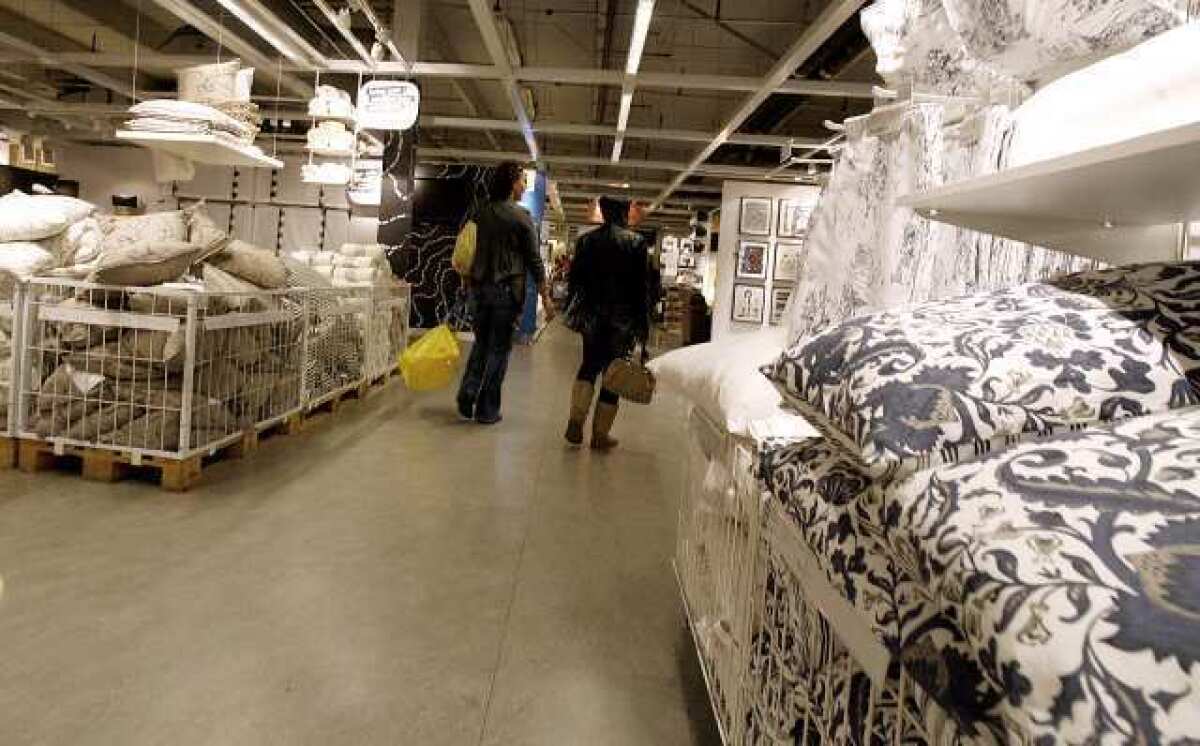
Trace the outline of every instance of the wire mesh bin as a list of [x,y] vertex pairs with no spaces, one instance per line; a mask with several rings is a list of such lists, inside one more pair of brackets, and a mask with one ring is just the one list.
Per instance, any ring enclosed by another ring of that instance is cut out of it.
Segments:
[[109,287],[77,282],[33,279],[25,289],[16,427],[22,437],[49,440],[62,444],[106,448],[144,455],[181,459],[201,454],[299,410],[306,290],[227,294],[182,289]]
[[681,500],[677,544],[676,567],[690,624],[708,683],[713,706],[726,743],[738,743],[742,727],[744,680],[749,664],[749,638],[753,583],[761,522],[761,490],[754,476],[755,451],[753,445],[729,435],[696,408],[690,415],[684,493]]
[[368,325],[366,374],[368,379],[373,381],[397,369],[399,356],[407,346],[409,331],[410,286],[405,284],[372,287],[373,309]]
[[15,384],[17,363],[20,352],[20,333],[21,327],[19,316],[22,309],[23,283],[14,283],[11,290],[7,290],[0,298],[0,437],[8,438],[16,434],[17,395],[19,387]]
[[303,399],[305,407],[310,409],[349,390],[357,389],[366,379],[367,333],[373,313],[371,289],[366,287],[314,289],[306,294],[304,356]]

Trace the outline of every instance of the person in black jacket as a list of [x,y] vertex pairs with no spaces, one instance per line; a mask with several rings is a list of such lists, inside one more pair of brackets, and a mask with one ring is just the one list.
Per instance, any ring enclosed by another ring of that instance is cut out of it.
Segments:
[[[583,236],[578,241],[569,276],[568,325],[583,336],[583,359],[572,389],[570,417],[565,437],[571,445],[582,445],[584,426],[592,404],[596,381],[615,359],[629,355],[638,342],[645,343],[649,332],[649,258],[644,238],[626,227],[629,206],[627,202],[605,197],[599,202],[605,223],[602,227]],[[619,398],[614,392],[601,388],[593,417],[591,447],[600,450],[612,449],[618,442],[609,435],[618,411]]]
[[524,306],[527,276],[533,276],[550,318],[554,315],[544,264],[540,255],[538,233],[528,212],[517,203],[526,188],[524,169],[516,162],[503,162],[494,172],[489,188],[489,201],[474,218],[477,227],[476,250],[470,273],[470,284],[475,304],[473,326],[475,341],[460,384],[457,400],[459,416],[489,425],[501,421],[502,388],[512,347],[515,327]]

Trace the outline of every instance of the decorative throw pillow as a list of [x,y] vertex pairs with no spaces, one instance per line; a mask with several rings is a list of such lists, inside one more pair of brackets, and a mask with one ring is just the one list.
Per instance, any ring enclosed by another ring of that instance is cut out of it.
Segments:
[[799,343],[763,370],[793,406],[828,436],[856,454],[875,477],[885,480],[934,464],[958,461],[1027,435],[1045,435],[1066,428],[1200,403],[1200,262],[1150,264],[1080,273],[1051,282],[857,317]]
[[[203,201],[185,210],[185,214],[188,225],[188,233],[187,240],[195,245],[209,247],[215,252],[219,251],[224,248],[224,243],[228,238],[227,233],[218,226],[203,208]],[[196,262],[203,261],[209,257],[207,255],[197,257]]]
[[801,417],[783,407],[783,402],[777,390],[759,374],[758,367],[778,356],[785,344],[785,331],[777,327],[749,334],[729,336],[716,342],[684,347],[654,359],[648,365],[662,388],[674,391],[725,428],[731,434],[749,437],[765,434],[771,437],[800,438],[818,436],[818,432]]
[[220,307],[216,310],[245,312],[272,308],[276,305],[272,297],[263,293],[262,289],[211,264],[206,264],[203,268],[203,279],[206,292],[214,295],[214,299]]
[[36,275],[54,266],[54,256],[40,245],[32,242],[20,241],[16,242],[0,243],[0,272],[7,272],[18,278],[25,278]]
[[151,239],[106,249],[93,275],[93,281],[102,284],[134,286],[148,286],[176,280],[187,272],[197,251],[197,246],[183,241],[166,241]]
[[114,250],[120,250],[137,243],[148,241],[187,242],[187,213],[178,210],[135,216],[119,216],[109,215],[101,216],[100,223],[103,235],[102,252],[107,253]]
[[202,65],[184,68],[177,71],[177,81],[180,100],[204,103],[236,100],[237,88],[237,76],[242,64],[238,58],[228,62]]
[[209,259],[210,264],[234,276],[251,283],[262,289],[278,289],[286,287],[287,281],[286,269],[279,257],[269,251],[258,248],[241,240],[233,240],[221,251]]
[[0,242],[27,241],[36,241],[52,237],[63,232],[70,225],[85,218],[95,211],[95,206],[81,200],[61,195],[29,195],[19,192],[12,192],[0,198]]

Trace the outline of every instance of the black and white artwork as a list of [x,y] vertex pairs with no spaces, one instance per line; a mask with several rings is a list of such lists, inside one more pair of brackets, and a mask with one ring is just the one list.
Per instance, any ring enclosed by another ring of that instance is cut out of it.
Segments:
[[769,246],[766,242],[752,241],[741,241],[738,246],[736,272],[735,276],[739,279],[766,279]]
[[775,282],[795,283],[798,279],[803,255],[804,244],[800,242],[781,242],[776,243],[774,262],[773,278]]
[[734,284],[733,291],[732,320],[736,322],[754,323],[762,324],[764,317],[766,290],[763,286],[743,284]]
[[787,199],[779,200],[779,208],[777,234],[779,238],[796,238],[804,236],[807,230],[813,207],[810,203]]
[[762,236],[768,236],[771,232],[771,220],[772,200],[768,198],[747,197],[741,199],[740,232],[747,235]]
[[784,288],[773,288],[771,296],[770,325],[778,325],[783,322],[784,312],[793,292],[793,288],[788,287]]

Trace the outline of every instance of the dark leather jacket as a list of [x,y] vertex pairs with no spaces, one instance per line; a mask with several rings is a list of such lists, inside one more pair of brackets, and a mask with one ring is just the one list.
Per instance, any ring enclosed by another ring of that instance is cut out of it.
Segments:
[[476,252],[471,271],[472,282],[475,286],[498,285],[512,285],[515,294],[523,303],[526,274],[531,273],[540,287],[546,280],[546,271],[540,254],[538,233],[528,212],[517,203],[509,201],[496,201],[486,204],[474,217],[477,227]]
[[635,339],[645,341],[648,335],[650,302],[649,261],[645,240],[641,235],[614,222],[609,223],[581,237],[578,241],[569,276],[569,289],[571,314],[568,323],[583,334],[594,328],[605,328],[620,332],[628,345]]

